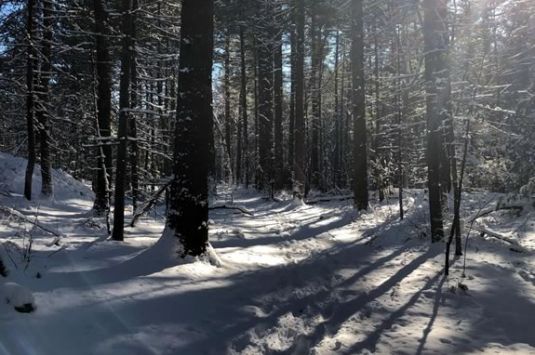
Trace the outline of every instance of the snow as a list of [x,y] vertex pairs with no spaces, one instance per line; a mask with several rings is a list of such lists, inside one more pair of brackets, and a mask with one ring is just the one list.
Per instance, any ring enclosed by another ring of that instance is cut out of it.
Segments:
[[[18,292],[34,302],[36,310],[29,314],[17,313],[11,305],[0,302],[0,354],[254,354],[277,353],[309,354],[354,354],[375,352],[381,354],[486,353],[535,354],[533,323],[535,308],[535,213],[530,207],[522,211],[496,211],[477,219],[478,225],[514,239],[524,249],[521,253],[511,250],[511,243],[473,232],[468,242],[465,277],[463,273],[463,257],[454,261],[449,278],[443,278],[444,243],[430,244],[426,195],[422,190],[406,190],[405,206],[408,214],[403,222],[398,219],[397,196],[389,196],[385,203],[374,202],[365,213],[356,213],[348,199],[307,205],[287,197],[272,202],[253,190],[220,187],[211,204],[241,206],[251,214],[224,208],[211,210],[209,254],[204,258],[179,259],[176,241],[170,231],[165,229],[161,211],[141,218],[135,228],[126,227],[125,243],[107,240],[104,220],[91,216],[92,194],[88,186],[59,171],[54,200],[24,201],[21,195],[24,160],[0,154],[0,205],[11,208],[63,236],[57,245],[51,243],[56,237],[32,224],[6,213],[0,215],[0,255],[11,273],[0,281],[9,292]],[[500,196],[482,191],[468,191],[465,197],[462,216],[472,216],[496,202]],[[35,192],[39,188],[37,170]]]
[[30,290],[16,283],[12,282],[6,282],[0,284],[0,297],[2,297],[11,305],[16,309],[27,309],[30,311],[35,308],[34,299],[33,295]]

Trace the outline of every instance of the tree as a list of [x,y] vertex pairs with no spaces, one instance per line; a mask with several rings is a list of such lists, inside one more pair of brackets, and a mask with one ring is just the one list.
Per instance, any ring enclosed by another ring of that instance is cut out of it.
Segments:
[[364,60],[364,51],[363,0],[352,0],[351,7],[352,20],[351,25],[352,42],[351,47],[352,79],[352,98],[353,130],[354,143],[353,141],[354,177],[353,186],[355,207],[359,210],[364,210],[368,208],[368,185],[367,158],[367,138],[366,123]]
[[117,153],[114,206],[114,222],[112,236],[112,240],[122,241],[124,238],[124,219],[125,197],[125,184],[127,161],[128,131],[128,124],[130,112],[130,89],[132,65],[132,53],[133,23],[131,11],[132,11],[132,0],[122,0],[122,24],[121,26],[123,35],[121,53],[121,63],[119,103],[119,121],[118,136],[119,144]]
[[110,174],[112,170],[112,157],[111,146],[107,144],[110,137],[111,93],[111,61],[109,51],[107,13],[105,6],[104,0],[93,0],[93,8],[95,20],[96,77],[97,85],[97,111],[98,135],[101,140],[99,149],[96,183],[95,199],[93,209],[98,216],[108,209],[109,203],[109,188]]
[[304,105],[304,47],[305,25],[305,11],[304,0],[295,0],[296,4],[295,21],[296,27],[295,69],[295,108],[294,147],[294,167],[293,190],[296,197],[301,199],[304,197],[305,177],[305,128]]
[[[240,104],[240,122],[238,126],[239,127],[236,166],[236,171],[238,182],[244,181],[247,187],[249,183],[249,155],[248,148],[249,144],[248,135],[248,124],[247,101],[247,77],[246,62],[245,39],[245,28],[243,14],[243,10],[240,10],[239,40],[240,42],[240,92],[239,96]],[[242,164],[243,166],[243,171],[244,179],[242,179]],[[246,159],[241,159],[243,155]],[[239,5],[243,5],[241,1]]]
[[259,160],[258,165],[260,177],[257,187],[261,190],[269,190],[272,195],[273,191],[272,181],[273,175],[273,108],[273,73],[274,66],[273,55],[273,28],[270,22],[273,16],[272,5],[271,1],[261,0],[258,7],[260,23],[258,31],[258,96],[259,100],[258,107],[258,128]]
[[425,67],[427,124],[427,154],[429,201],[431,228],[431,237],[433,242],[441,240],[444,234],[443,229],[441,191],[441,173],[440,168],[443,151],[442,144],[442,125],[448,113],[449,85],[448,50],[448,28],[446,23],[447,7],[447,0],[423,0],[424,18]]
[[175,134],[175,144],[173,177],[169,202],[168,225],[182,244],[184,255],[202,255],[206,250],[208,239],[208,179],[212,156],[212,88],[211,84],[213,41],[213,0],[184,0],[182,4],[179,73],[177,96],[177,118]]
[[282,38],[282,29],[276,28],[278,32],[275,39],[274,48],[274,77],[273,81],[274,85],[274,186],[277,191],[283,188],[284,180],[283,175],[284,171],[283,148],[283,73]]
[[27,45],[26,82],[26,114],[27,134],[28,160],[25,175],[24,195],[27,200],[32,200],[32,190],[33,172],[35,164],[36,155],[35,146],[34,119],[35,112],[34,87],[34,73],[35,59],[36,55],[33,40],[34,42],[34,22],[35,0],[28,0],[27,7],[26,33],[28,42]]
[[42,61],[40,70],[39,91],[37,96],[39,100],[39,105],[36,114],[39,125],[38,127],[40,148],[40,161],[42,181],[41,188],[41,194],[46,197],[50,197],[53,192],[52,173],[49,140],[50,140],[49,113],[47,107],[49,103],[49,83],[52,67],[51,51],[53,35],[53,0],[43,1],[42,17],[43,21],[43,30],[41,50],[42,54]]

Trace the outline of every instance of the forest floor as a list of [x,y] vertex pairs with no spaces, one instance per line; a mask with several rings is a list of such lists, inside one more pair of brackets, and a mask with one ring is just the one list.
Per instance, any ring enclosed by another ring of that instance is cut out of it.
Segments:
[[[32,289],[37,309],[31,314],[16,313],[8,304],[0,301],[0,354],[357,354],[374,352],[384,354],[501,353],[535,354],[535,211],[497,211],[477,220],[478,226],[508,237],[513,243],[472,233],[468,243],[465,278],[463,274],[463,258],[455,260],[449,278],[443,278],[444,243],[430,244],[426,196],[423,190],[409,190],[406,196],[406,218],[401,222],[395,197],[382,203],[373,202],[365,213],[356,213],[348,200],[303,204],[288,198],[272,201],[251,190],[220,188],[212,203],[240,206],[246,213],[231,209],[211,210],[210,241],[221,265],[202,259],[180,259],[171,254],[173,241],[164,232],[163,212],[159,209],[142,218],[135,228],[127,227],[125,242],[108,241],[104,221],[91,215],[92,195],[89,187],[62,172],[55,172],[55,198],[27,203],[21,195],[25,161],[0,153],[0,254],[10,271],[8,279]],[[495,202],[499,195],[476,191],[465,194],[463,216],[471,215]],[[35,192],[40,178],[36,172]]]

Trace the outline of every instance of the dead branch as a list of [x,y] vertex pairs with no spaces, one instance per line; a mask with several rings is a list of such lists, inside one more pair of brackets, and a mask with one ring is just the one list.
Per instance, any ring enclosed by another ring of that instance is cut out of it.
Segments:
[[304,202],[307,204],[311,204],[310,205],[319,203],[323,202],[340,201],[351,200],[355,197],[352,195],[344,195],[340,196],[324,197],[308,199]]
[[157,201],[163,193],[170,186],[172,179],[161,186],[143,205],[134,212],[132,220],[129,225],[131,226],[129,227],[135,227],[135,224],[140,217],[151,209],[153,208]]
[[60,232],[45,226],[36,221],[34,221],[25,216],[23,213],[13,208],[6,207],[2,206],[0,206],[0,212],[2,212],[12,216],[26,223],[29,223],[48,233],[53,235],[58,238],[60,238],[64,237],[64,235],[60,233]]
[[243,213],[244,214],[252,216],[254,215],[252,212],[245,208],[240,206],[232,205],[227,205],[223,204],[221,205],[217,205],[209,207],[209,210],[224,209],[228,209],[237,210]]

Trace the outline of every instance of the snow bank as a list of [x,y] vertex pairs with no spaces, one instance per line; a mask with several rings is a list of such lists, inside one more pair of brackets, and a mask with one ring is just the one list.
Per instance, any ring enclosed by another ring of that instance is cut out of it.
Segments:
[[[14,194],[22,194],[24,189],[25,172],[27,160],[23,158],[0,152],[0,192],[4,192]],[[67,173],[61,170],[57,170],[53,169],[52,176],[54,187],[54,195],[56,200],[69,200],[74,199],[93,200],[93,194],[90,187],[75,179]],[[36,164],[34,170],[32,185],[32,189],[35,196],[38,196],[41,186],[41,176],[40,165]]]

